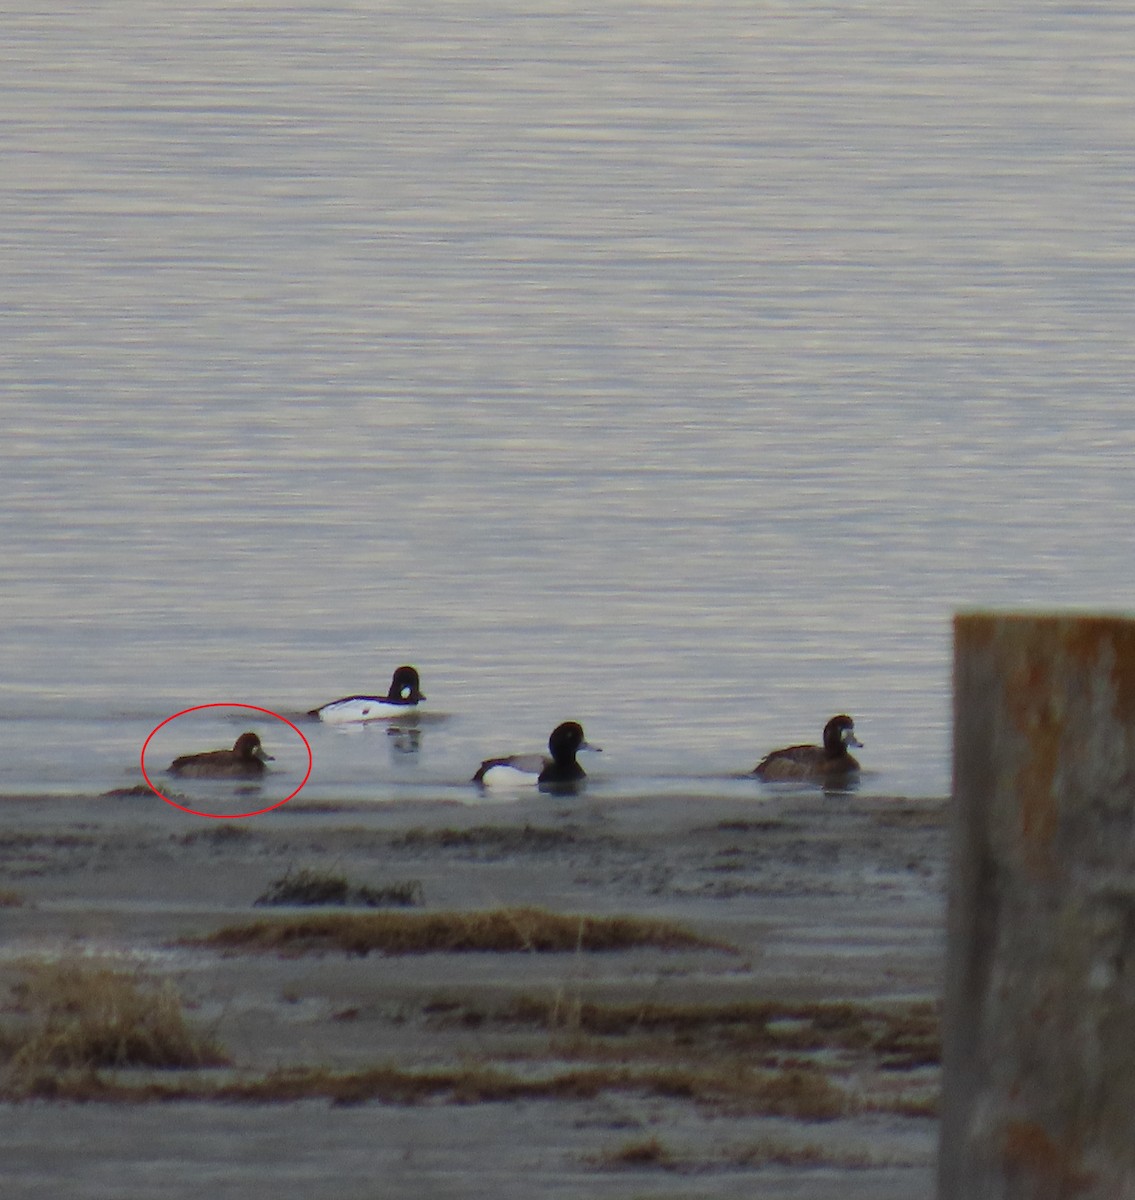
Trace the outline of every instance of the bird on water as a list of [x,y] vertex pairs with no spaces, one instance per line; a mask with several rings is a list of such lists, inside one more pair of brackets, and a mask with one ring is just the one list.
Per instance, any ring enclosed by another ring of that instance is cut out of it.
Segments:
[[823,745],[797,745],[775,750],[764,757],[751,773],[763,781],[819,781],[829,783],[848,780],[859,772],[859,763],[849,752],[850,747],[861,748],[863,744],[855,737],[853,719],[844,713],[828,720],[823,733]]
[[259,735],[250,731],[240,735],[232,748],[182,756],[174,760],[168,769],[169,773],[183,778],[218,779],[259,779],[266,771],[265,762],[274,760],[263,749]]
[[550,758],[541,754],[516,754],[488,759],[483,762],[473,778],[473,782],[483,787],[492,789],[504,787],[534,785],[545,791],[572,791],[586,778],[586,773],[576,759],[577,752],[583,750],[599,751],[599,747],[589,744],[585,738],[583,728],[578,722],[568,721],[557,726],[550,735],[548,743]]
[[315,717],[326,723],[339,723],[362,722],[404,716],[415,712],[418,704],[427,698],[420,690],[420,677],[414,666],[402,665],[394,671],[388,693],[384,696],[355,695],[334,700],[308,712],[308,716]]

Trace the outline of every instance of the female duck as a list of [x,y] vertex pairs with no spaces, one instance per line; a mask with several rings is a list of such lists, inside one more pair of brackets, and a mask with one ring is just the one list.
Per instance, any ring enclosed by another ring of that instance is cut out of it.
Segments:
[[186,778],[213,779],[259,779],[265,772],[265,761],[272,761],[272,757],[265,752],[257,733],[245,731],[236,741],[231,750],[219,750],[183,756],[175,759],[168,769],[170,774]]
[[327,723],[344,723],[369,721],[407,715],[414,712],[418,703],[427,699],[420,689],[419,674],[414,667],[405,665],[395,669],[387,696],[383,697],[357,695],[339,699],[312,710],[307,714]]
[[534,785],[545,791],[573,791],[587,776],[576,760],[576,753],[581,750],[599,751],[601,749],[586,742],[581,725],[573,721],[560,724],[553,730],[548,743],[551,758],[538,754],[513,755],[484,760],[472,781],[487,789]]
[[853,721],[848,715],[840,714],[828,721],[824,729],[822,746],[800,745],[776,750],[767,755],[754,769],[753,773],[757,778],[767,781],[805,781],[838,782],[859,772],[859,763],[849,752],[849,747],[861,747],[862,743],[855,738]]

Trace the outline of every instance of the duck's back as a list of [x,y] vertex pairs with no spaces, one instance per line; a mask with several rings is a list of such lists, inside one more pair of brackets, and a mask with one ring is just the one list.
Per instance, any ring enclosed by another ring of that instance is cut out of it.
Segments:
[[798,745],[774,751],[767,755],[755,768],[753,774],[762,779],[772,781],[786,781],[813,778],[822,771],[825,758],[825,753],[821,747],[810,745]]
[[859,769],[859,763],[853,756],[846,752],[833,756],[828,754],[823,747],[812,745],[799,745],[775,751],[766,756],[752,772],[757,778],[768,781],[790,781],[828,779],[856,773]]
[[264,774],[266,767],[259,759],[242,757],[231,750],[219,750],[180,757],[174,760],[169,769],[170,773],[185,778],[258,778]]

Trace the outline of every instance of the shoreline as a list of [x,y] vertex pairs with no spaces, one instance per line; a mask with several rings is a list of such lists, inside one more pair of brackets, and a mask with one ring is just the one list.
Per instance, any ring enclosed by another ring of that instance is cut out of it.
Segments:
[[[937,1069],[934,1051],[888,1052],[859,1032],[933,1012],[942,986],[946,801],[796,792],[750,800],[671,795],[608,802],[540,796],[480,807],[455,803],[303,804],[242,821],[207,821],[134,797],[9,798],[0,802],[0,887],[22,901],[2,911],[6,930],[0,985],[7,994],[30,964],[58,958],[103,963],[173,982],[193,1023],[209,1029],[232,1065],[208,1072],[103,1071],[111,1083],[203,1089],[171,1110],[196,1131],[196,1166],[236,1194],[253,1182],[280,1197],[439,1196],[677,1195],[722,1196],[755,1186],[773,1196],[850,1197],[928,1196],[932,1193]],[[357,909],[256,906],[255,901],[283,877],[305,871],[333,874],[360,888],[403,886],[422,901],[407,912],[460,915],[536,908],[577,917],[669,922],[730,950],[639,946],[617,951],[367,953],[231,953],[184,942],[235,924],[356,913]],[[179,1154],[183,1131],[156,1132],[151,1116],[168,1105],[108,1098],[89,1104],[7,1104],[13,1123],[0,1137],[16,1195],[37,1195],[35,1179],[74,1184],[90,1169],[89,1151],[58,1149],[60,1126],[83,1126],[121,1182],[115,1195],[143,1197],[158,1157]],[[450,1084],[408,1104],[373,1093],[346,1110],[313,1084],[310,1101],[217,1098],[224,1080],[264,1081],[282,1070],[332,1073],[358,1087],[380,1067],[417,1080],[449,1071]],[[799,1113],[767,1096],[790,1079],[808,1083]],[[343,1144],[315,1182],[302,1171],[326,1140]],[[288,1131],[283,1147],[266,1152],[267,1128]],[[746,1077],[734,1095],[727,1072]],[[315,1101],[320,1135],[308,1128]],[[639,1015],[616,1033],[606,1026]]]

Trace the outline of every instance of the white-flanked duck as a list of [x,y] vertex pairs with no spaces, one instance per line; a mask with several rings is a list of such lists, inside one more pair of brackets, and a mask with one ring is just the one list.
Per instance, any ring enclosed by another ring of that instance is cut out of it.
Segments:
[[586,778],[586,774],[575,758],[579,750],[600,751],[599,747],[591,745],[586,741],[582,727],[578,722],[570,721],[558,725],[550,735],[548,745],[551,758],[538,754],[519,754],[488,759],[483,762],[473,778],[473,782],[487,789],[514,788],[534,785],[545,791],[571,791]]
[[340,723],[363,722],[407,715],[413,713],[420,702],[427,699],[420,689],[420,679],[417,670],[413,666],[403,665],[394,671],[388,694],[382,697],[358,695],[341,698],[309,711],[307,715],[315,717],[326,723]]

